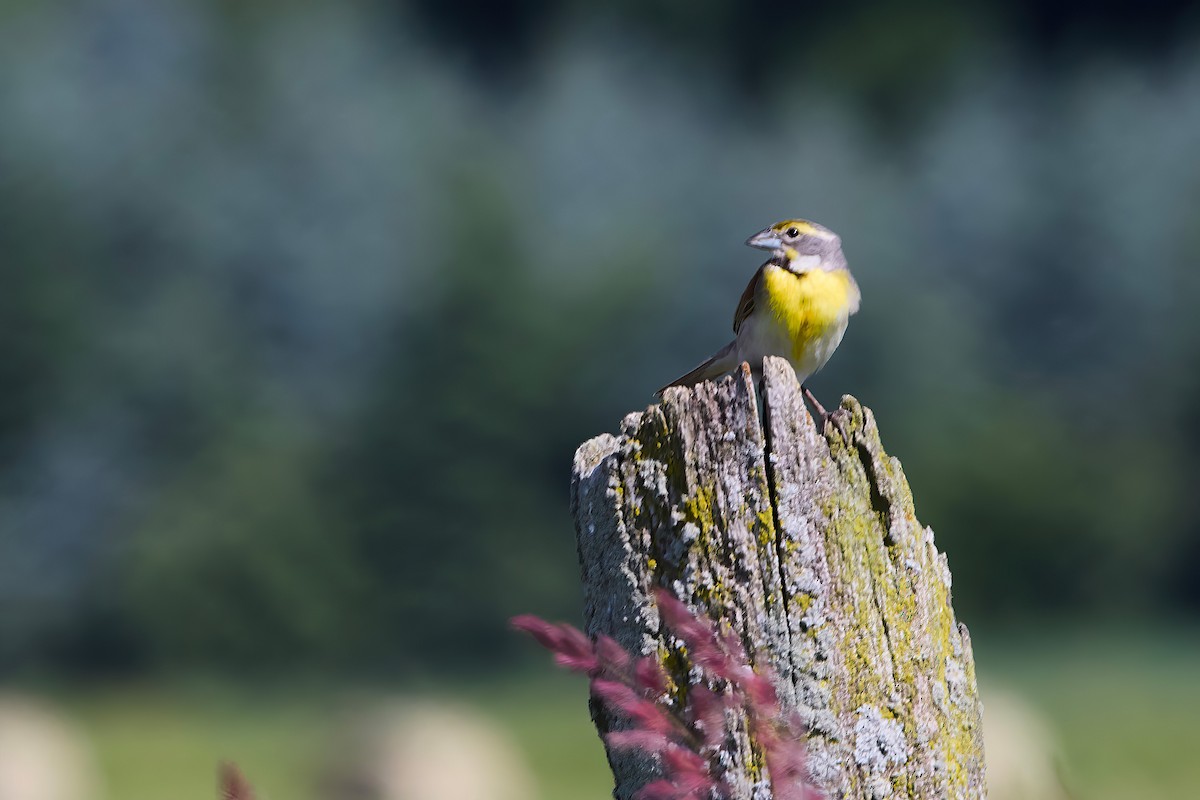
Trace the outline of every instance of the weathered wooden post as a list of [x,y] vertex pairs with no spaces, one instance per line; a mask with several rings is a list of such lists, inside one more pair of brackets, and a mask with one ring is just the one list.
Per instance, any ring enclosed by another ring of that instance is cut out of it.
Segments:
[[[768,663],[778,675],[780,697],[799,712],[809,729],[809,768],[818,787],[831,798],[985,798],[981,719],[970,640],[966,628],[956,622],[950,602],[951,575],[930,531],[916,520],[911,494],[898,461],[884,454],[872,413],[847,396],[820,433],[802,402],[800,388],[787,361],[769,358],[764,365],[762,416],[759,412],[753,380],[747,368],[721,382],[667,390],[662,404],[624,418],[619,436],[601,435],[581,445],[575,457],[572,498],[585,591],[585,624],[589,634],[607,633],[635,652],[668,654],[652,595],[653,586],[665,586],[691,607],[732,625],[759,663]],[[767,799],[753,745],[744,735],[730,758],[737,800]],[[615,798],[626,800],[654,774],[645,757],[611,749],[609,759],[616,781]],[[603,734],[613,722],[595,703],[592,716]],[[686,665],[673,664],[678,680],[689,680]]]

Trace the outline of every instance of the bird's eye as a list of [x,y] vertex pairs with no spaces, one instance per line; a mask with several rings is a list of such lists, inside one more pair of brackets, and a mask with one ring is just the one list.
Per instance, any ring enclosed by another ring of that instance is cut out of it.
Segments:
[[799,236],[800,232],[798,228],[794,227],[789,227],[785,232],[786,236],[790,238],[794,238]]

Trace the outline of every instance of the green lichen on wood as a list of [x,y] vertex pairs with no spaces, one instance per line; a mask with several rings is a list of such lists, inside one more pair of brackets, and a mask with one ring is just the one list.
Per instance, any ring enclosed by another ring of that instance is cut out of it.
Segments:
[[[830,797],[982,798],[981,734],[970,641],[950,607],[949,574],[929,532],[916,520],[913,499],[898,462],[884,453],[872,414],[849,397],[818,432],[800,398],[798,385],[787,364],[770,358],[764,366],[764,417],[760,418],[752,378],[746,371],[720,383],[667,391],[663,404],[626,418],[619,441],[597,451],[607,453],[602,480],[621,488],[606,494],[610,506],[590,505],[586,515],[576,506],[589,629],[643,643],[643,652],[658,652],[674,683],[676,703],[683,700],[690,674],[685,653],[660,630],[651,598],[653,586],[664,585],[696,608],[723,620],[780,675],[780,694],[810,725],[810,769]],[[764,769],[754,744],[735,730],[733,735],[734,798],[749,798]],[[646,774],[611,754],[619,799],[630,797]],[[577,456],[575,496],[590,496],[594,458],[583,476]],[[607,566],[594,569],[587,560],[599,558]]]
[[[872,414],[848,397],[823,432],[830,459],[822,468],[832,469],[835,479],[822,481],[816,504],[825,523],[820,548],[828,573],[829,615],[824,626],[837,633],[824,656],[842,665],[840,683],[831,695],[828,711],[840,721],[839,734],[825,737],[825,743],[842,758],[852,754],[859,769],[842,776],[844,797],[873,796],[885,785],[905,797],[975,797],[983,793],[979,714],[968,642],[952,615],[944,558],[934,548],[931,534],[917,522],[912,495],[897,461],[885,455]],[[870,724],[856,731],[855,741],[846,740],[846,733],[862,722],[862,709],[871,709],[901,733],[905,760],[873,758],[874,752],[861,741]],[[962,679],[948,677],[951,669],[961,669]],[[794,553],[800,544],[784,550]]]

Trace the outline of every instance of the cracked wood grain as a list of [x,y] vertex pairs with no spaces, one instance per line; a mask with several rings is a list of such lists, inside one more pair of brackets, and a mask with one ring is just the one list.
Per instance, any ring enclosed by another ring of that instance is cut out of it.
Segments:
[[[585,626],[590,634],[608,633],[634,652],[659,655],[682,683],[690,680],[685,658],[661,632],[652,589],[664,585],[692,607],[732,626],[758,662],[774,668],[784,703],[799,711],[808,728],[809,766],[815,783],[832,798],[980,798],[985,797],[979,703],[969,636],[950,608],[950,571],[929,530],[916,520],[911,493],[898,462],[884,452],[872,413],[848,396],[820,431],[809,414],[790,366],[779,358],[764,363],[762,414],[748,368],[720,382],[667,390],[662,403],[624,418],[619,435],[602,435],[581,445],[575,457],[572,497],[585,599]],[[730,764],[735,800],[766,800],[771,794],[743,726],[731,737]],[[626,800],[655,774],[652,762],[626,752],[609,752],[617,800]],[[616,724],[594,703],[593,716],[602,734]]]

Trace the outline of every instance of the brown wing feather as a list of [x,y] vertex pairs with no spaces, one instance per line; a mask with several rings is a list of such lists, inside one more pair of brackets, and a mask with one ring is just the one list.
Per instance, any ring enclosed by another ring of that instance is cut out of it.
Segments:
[[742,294],[736,309],[733,322],[733,330],[736,336],[747,317],[753,312],[755,304],[755,295],[765,269],[771,262],[769,261],[760,266],[749,282]]

